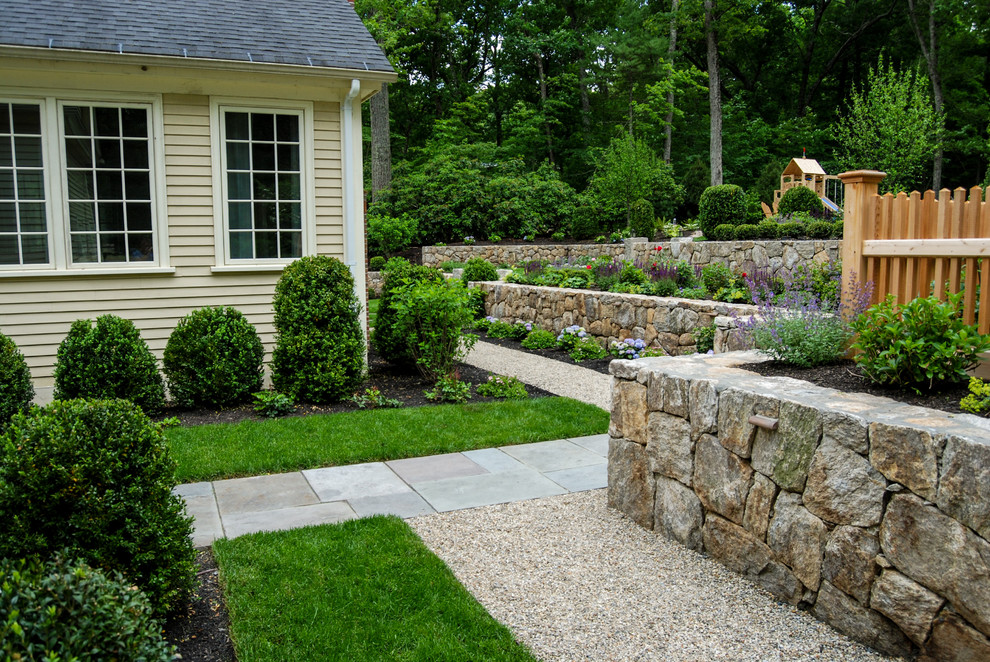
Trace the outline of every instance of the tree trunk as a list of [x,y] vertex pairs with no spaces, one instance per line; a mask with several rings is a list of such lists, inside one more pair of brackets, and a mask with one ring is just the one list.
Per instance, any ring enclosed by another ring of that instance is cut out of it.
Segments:
[[[667,94],[668,111],[665,120],[665,131],[663,158],[665,163],[669,164],[671,160],[672,142],[672,125],[674,113],[674,93],[672,85]],[[672,67],[676,51],[677,27],[677,14],[679,6],[679,0],[672,0],[669,43],[668,48],[668,59]]]
[[710,185],[717,186],[723,184],[722,143],[722,117],[721,88],[719,72],[717,35],[715,31],[714,0],[704,0],[705,16],[705,25],[707,40],[707,57],[709,80],[710,119]]
[[380,91],[370,99],[371,143],[372,202],[377,202],[381,191],[390,188],[392,175],[391,160],[389,103],[388,83],[383,83]]
[[542,54],[538,52],[535,55],[537,65],[541,99],[541,104],[544,115],[544,120],[545,134],[548,152],[548,158],[551,165],[555,165],[552,136],[550,123],[546,116],[546,103],[548,99],[548,94],[543,62]]
[[[929,0],[928,43],[924,40],[917,18],[914,0],[908,0],[909,14],[911,24],[919,44],[926,63],[930,80],[932,86],[935,110],[941,116],[943,112],[944,102],[942,83],[938,63],[938,53],[939,47],[935,14],[935,0]],[[937,194],[941,187],[944,152],[942,136],[939,136],[939,140],[933,163],[932,188]]]

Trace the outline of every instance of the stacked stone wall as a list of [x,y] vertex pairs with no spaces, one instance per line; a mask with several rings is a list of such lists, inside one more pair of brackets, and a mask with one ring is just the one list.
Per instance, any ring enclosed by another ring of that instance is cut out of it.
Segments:
[[445,262],[465,262],[474,257],[480,257],[494,264],[518,264],[534,260],[561,261],[567,262],[585,257],[610,256],[614,258],[632,259],[631,254],[627,255],[627,246],[624,242],[617,244],[507,244],[456,246],[423,246],[422,251],[422,263],[428,266],[438,266]]
[[750,352],[716,357],[686,357],[615,361],[608,472],[608,502],[642,526],[710,556],[761,585],[783,601],[803,607],[851,637],[889,655],[921,655],[924,660],[990,660],[990,427],[984,419],[923,409],[864,394],[846,394],[786,378],[764,378],[734,366],[758,358]]
[[574,289],[523,285],[498,282],[473,283],[485,290],[487,314],[507,322],[532,322],[540,327],[557,333],[571,325],[579,325],[604,346],[628,338],[642,339],[649,345],[662,347],[670,356],[696,352],[694,330],[716,324],[715,353],[741,349],[743,342],[736,319],[756,314],[756,306],[712,301],[613,293]]

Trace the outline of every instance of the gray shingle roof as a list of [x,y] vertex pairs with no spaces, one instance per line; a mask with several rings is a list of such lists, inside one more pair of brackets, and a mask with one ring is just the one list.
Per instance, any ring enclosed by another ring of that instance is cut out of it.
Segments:
[[116,52],[135,54],[288,64],[382,72],[392,72],[392,67],[347,0],[0,0],[0,45]]

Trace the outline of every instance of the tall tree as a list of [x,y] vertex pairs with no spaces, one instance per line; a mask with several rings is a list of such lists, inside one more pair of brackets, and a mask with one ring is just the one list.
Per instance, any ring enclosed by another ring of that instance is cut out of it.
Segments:
[[716,0],[704,0],[705,27],[707,50],[707,67],[709,78],[710,143],[709,144],[710,172],[710,185],[714,186],[723,184],[722,145],[722,112],[721,81],[719,68],[716,5]]
[[[664,162],[669,164],[671,160],[672,138],[674,111],[674,90],[672,86],[667,95],[667,103],[669,108],[665,119],[663,157]],[[668,46],[668,60],[672,66],[676,53],[678,11],[679,7],[679,0],[672,0],[671,7],[670,30]]]
[[[935,110],[940,116],[944,114],[944,99],[941,75],[939,67],[939,22],[936,18],[936,5],[935,0],[929,0],[928,9],[927,34],[923,34],[915,4],[915,0],[908,0],[908,13],[913,31],[918,41],[927,69],[932,88]],[[944,147],[940,139],[934,157],[932,180],[932,189],[938,192],[941,188]]]

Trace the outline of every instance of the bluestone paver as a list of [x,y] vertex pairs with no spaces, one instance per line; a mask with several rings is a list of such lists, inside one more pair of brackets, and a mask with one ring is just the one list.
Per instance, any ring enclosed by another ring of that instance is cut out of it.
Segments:
[[421,496],[410,489],[409,492],[349,499],[348,502],[356,514],[360,517],[382,514],[389,514],[398,516],[402,518],[408,518],[436,512]]
[[567,491],[535,470],[526,469],[517,471],[452,478],[413,484],[414,488],[433,508],[439,512],[538,498],[566,493]]
[[360,497],[371,497],[412,492],[411,488],[383,462],[376,462],[309,470],[302,472],[321,502],[348,500]]
[[603,488],[607,487],[607,462],[603,460],[600,464],[548,472],[543,475],[571,492],[577,492]]
[[489,448],[461,452],[463,455],[491,473],[499,473],[507,471],[513,471],[527,468],[527,467],[511,456],[496,448]]
[[603,434],[567,439],[571,442],[604,457],[608,456],[609,435],[606,433]]
[[300,472],[215,481],[214,486],[220,514],[225,523],[229,515],[281,509],[319,503],[318,497]]
[[223,516],[224,529],[227,536],[231,538],[261,531],[274,531],[287,530],[312,525],[338,522],[355,518],[356,514],[345,501],[334,502],[264,511],[246,512]]
[[216,539],[224,536],[223,529],[213,489],[212,482],[200,482],[176,486],[172,492],[181,497],[185,501],[187,514],[194,518],[194,530],[192,536],[193,545],[197,547],[211,544]]
[[458,477],[470,476],[487,473],[486,470],[460,453],[447,454],[390,461],[384,463],[408,484]]
[[597,464],[602,462],[602,456],[565,440],[550,441],[503,447],[503,451],[523,463],[541,472],[553,471]]

